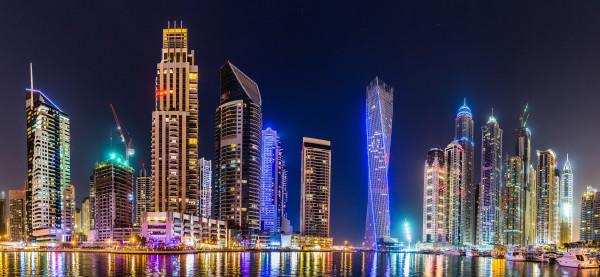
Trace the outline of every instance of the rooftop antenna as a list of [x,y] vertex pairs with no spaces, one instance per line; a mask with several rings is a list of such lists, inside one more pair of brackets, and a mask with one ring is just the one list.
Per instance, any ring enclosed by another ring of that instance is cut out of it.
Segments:
[[33,84],[33,75],[32,62],[30,62],[30,79],[31,91],[30,89],[31,96],[30,100],[31,105],[31,109],[33,109],[33,101],[34,103],[33,96],[33,89],[34,91]]
[[493,113],[493,108],[491,108],[491,116],[493,117],[494,116]]
[[464,99],[464,104],[462,105],[466,106],[466,96]]

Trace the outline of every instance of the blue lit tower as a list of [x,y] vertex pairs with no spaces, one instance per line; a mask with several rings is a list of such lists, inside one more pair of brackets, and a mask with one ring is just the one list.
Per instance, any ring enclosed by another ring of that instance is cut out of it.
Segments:
[[269,128],[262,131],[262,141],[263,145],[262,160],[261,191],[261,230],[270,233],[289,232],[289,222],[287,219],[287,171],[283,157],[283,150],[280,139],[277,135],[277,131]]
[[568,156],[563,169],[560,193],[561,195],[560,205],[561,215],[560,243],[567,243],[572,241],[573,225],[573,174]]
[[462,243],[468,245],[473,245],[475,241],[476,213],[475,193],[476,186],[474,182],[474,122],[472,118],[472,114],[470,109],[466,104],[466,99],[464,105],[460,107],[455,122],[455,139],[463,148],[465,155],[464,171],[463,172],[464,188],[465,188],[464,192],[461,196],[461,214],[462,220],[460,221],[463,225],[462,232]]
[[489,245],[500,244],[501,234],[502,236],[501,213],[502,173],[502,130],[492,113],[492,115],[482,129],[481,166],[481,181],[479,189],[478,207],[478,237],[477,244],[484,245]]
[[377,77],[376,77],[367,88],[366,95],[366,119],[369,181],[368,186],[368,201],[364,248],[378,250],[378,241],[390,238],[390,225],[388,183],[388,171],[390,152],[390,147],[392,128],[393,106],[393,88],[389,87]]

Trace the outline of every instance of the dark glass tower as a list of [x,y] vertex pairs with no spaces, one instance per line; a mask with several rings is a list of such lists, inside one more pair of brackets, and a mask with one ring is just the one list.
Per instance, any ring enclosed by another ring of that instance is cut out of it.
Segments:
[[461,206],[462,204],[461,211],[462,223],[464,227],[462,236],[463,244],[470,245],[475,245],[475,238],[476,216],[477,212],[475,199],[475,195],[476,186],[474,182],[474,122],[472,118],[472,114],[470,109],[466,104],[466,99],[464,105],[460,107],[455,122],[455,139],[462,147],[465,153],[464,174],[463,178],[465,190],[461,197]]
[[262,125],[261,99],[259,89],[256,83],[232,64],[228,62],[221,67],[221,90],[220,105],[216,110],[215,167],[215,188],[214,192],[215,214],[216,218],[227,221],[239,226],[245,239],[250,239],[250,235],[257,233],[260,228],[261,151]]

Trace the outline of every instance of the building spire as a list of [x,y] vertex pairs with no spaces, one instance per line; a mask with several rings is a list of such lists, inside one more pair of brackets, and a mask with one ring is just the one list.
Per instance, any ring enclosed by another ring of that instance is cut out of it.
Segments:
[[31,88],[30,92],[31,94],[31,109],[33,109],[33,89],[34,91],[33,84],[33,75],[32,62],[30,62],[30,82]]

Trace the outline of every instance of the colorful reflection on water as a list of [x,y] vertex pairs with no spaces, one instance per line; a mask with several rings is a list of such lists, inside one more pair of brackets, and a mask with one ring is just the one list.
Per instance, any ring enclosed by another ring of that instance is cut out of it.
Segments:
[[599,276],[599,269],[573,269],[561,267],[555,264],[548,264],[516,262],[479,257],[454,257],[438,255],[394,253],[389,254],[379,253],[284,252],[220,252],[178,255],[138,255],[101,253],[35,252],[1,252],[0,257],[0,276],[138,276],[142,275],[155,276]]

